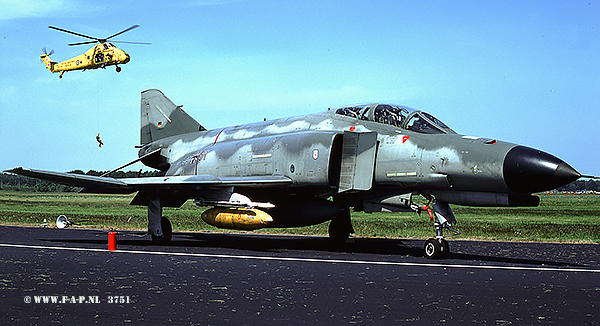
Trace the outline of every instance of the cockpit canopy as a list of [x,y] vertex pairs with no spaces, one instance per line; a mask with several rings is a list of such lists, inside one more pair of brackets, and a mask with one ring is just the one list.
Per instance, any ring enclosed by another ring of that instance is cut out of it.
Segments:
[[367,105],[353,106],[340,108],[335,111],[336,114],[347,116],[357,119],[376,122],[394,126],[400,128],[422,133],[431,134],[455,134],[455,132],[438,119],[427,113],[422,111],[418,111],[405,106],[394,106],[386,104],[369,104]]

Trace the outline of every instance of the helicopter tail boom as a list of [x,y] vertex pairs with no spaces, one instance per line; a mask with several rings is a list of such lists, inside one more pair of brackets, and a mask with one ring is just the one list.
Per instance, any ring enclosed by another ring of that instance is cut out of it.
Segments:
[[55,72],[54,67],[56,63],[57,62],[52,61],[49,56],[48,54],[43,54],[39,56],[42,61],[51,72]]

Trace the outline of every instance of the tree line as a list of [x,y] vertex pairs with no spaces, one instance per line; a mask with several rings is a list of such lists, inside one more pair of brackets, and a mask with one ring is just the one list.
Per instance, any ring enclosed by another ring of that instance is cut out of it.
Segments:
[[562,187],[557,188],[556,191],[563,192],[572,192],[585,191],[600,192],[600,181],[596,181],[591,179],[589,180],[578,180],[571,183]]

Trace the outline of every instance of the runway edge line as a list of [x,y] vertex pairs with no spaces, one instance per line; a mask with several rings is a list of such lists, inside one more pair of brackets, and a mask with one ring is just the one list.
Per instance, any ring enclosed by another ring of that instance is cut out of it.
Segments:
[[489,269],[504,270],[547,271],[570,272],[600,273],[600,269],[567,268],[543,267],[506,266],[484,265],[447,264],[431,263],[422,263],[400,262],[378,261],[349,260],[306,258],[290,257],[279,257],[240,255],[211,254],[171,252],[128,250],[120,250],[110,251],[106,249],[63,247],[8,244],[0,243],[0,247],[7,247],[42,250],[61,250],[76,251],[103,252],[113,254],[117,253],[174,256],[209,258],[238,259],[249,259],[279,261],[306,262],[310,262],[336,264],[353,264],[391,266],[416,266],[423,267],[456,268]]

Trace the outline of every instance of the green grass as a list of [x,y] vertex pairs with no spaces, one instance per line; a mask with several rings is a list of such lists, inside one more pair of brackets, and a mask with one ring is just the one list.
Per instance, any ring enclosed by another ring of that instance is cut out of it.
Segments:
[[[540,207],[522,208],[489,208],[452,206],[459,223],[454,228],[463,233],[455,239],[473,239],[519,241],[587,242],[600,244],[600,195],[542,195]],[[52,227],[60,214],[66,215],[70,221],[78,222],[78,227],[108,228],[136,230],[147,230],[147,207],[129,206],[132,195],[103,195],[68,193],[40,193],[0,192],[0,224],[38,226],[46,219]],[[354,211],[352,218],[356,236],[365,237],[426,238],[434,236],[434,229],[427,213],[378,213],[368,214]],[[174,231],[206,231],[237,232],[227,230],[223,231],[209,225],[200,219],[200,215],[204,209],[196,206],[189,201],[180,208],[165,208],[163,215],[171,219]],[[253,232],[263,233],[327,235],[327,223],[301,228],[275,229],[264,229]]]

